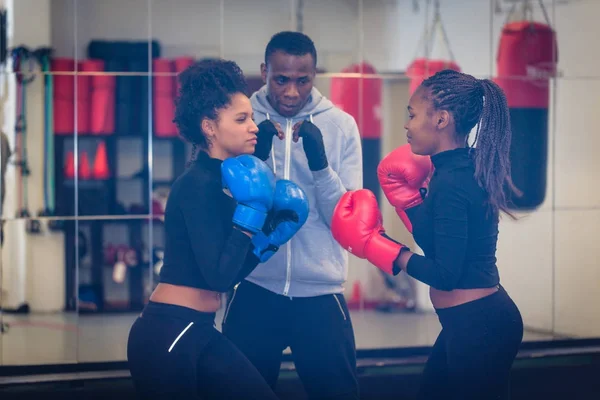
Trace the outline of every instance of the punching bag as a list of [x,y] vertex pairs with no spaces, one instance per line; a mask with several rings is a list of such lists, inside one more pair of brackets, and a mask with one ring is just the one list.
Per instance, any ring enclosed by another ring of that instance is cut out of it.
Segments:
[[[90,116],[91,100],[90,102],[91,91],[90,84],[92,76],[88,75],[78,74],[77,79],[77,130],[78,134],[88,134],[91,132],[90,127]],[[92,60],[81,60],[78,64],[78,72],[92,72],[98,69],[95,67],[96,63]]]
[[423,81],[427,78],[443,70],[448,69],[458,71],[462,71],[455,61],[435,59],[421,58],[417,58],[408,66],[406,73],[410,80],[409,92],[411,96]]
[[[331,79],[330,97],[332,102],[341,109],[354,117],[357,123],[361,137],[363,157],[363,187],[372,191],[379,201],[380,193],[380,187],[377,175],[377,167],[380,161],[382,124],[381,123],[382,89],[382,79],[378,77],[335,77]],[[375,68],[369,64],[365,62],[351,65],[342,70],[343,73],[377,74]]]
[[497,76],[494,80],[505,92],[510,112],[512,135],[510,154],[513,183],[523,194],[520,198],[507,193],[511,201],[511,208],[518,210],[531,210],[541,205],[545,198],[547,178],[548,126],[549,88],[549,79],[556,75],[557,49],[555,31],[546,24],[530,21],[507,22],[502,31],[497,56]]
[[176,86],[174,96],[175,100],[178,96],[180,88],[179,75],[195,62],[194,58],[187,56],[183,56],[173,60],[174,67],[177,74],[175,78]]
[[[157,41],[152,41],[150,48],[147,41],[112,41],[92,40],[88,45],[88,58],[103,61],[106,71],[119,73],[126,71],[126,75],[121,74],[102,76],[102,82],[94,77],[91,84],[93,92],[106,99],[111,98],[112,108],[105,110],[99,110],[93,104],[91,109],[95,112],[108,111],[108,116],[100,132],[91,132],[96,133],[124,135],[144,135],[148,133],[149,105],[149,88],[147,75],[150,71],[149,62],[149,55],[153,59],[160,56],[160,47]],[[94,129],[94,120],[97,116],[91,115],[91,128]]]
[[154,132],[157,137],[170,137],[178,135],[176,126],[173,122],[175,110],[174,98],[176,89],[176,82],[174,76],[174,63],[169,59],[153,59],[153,97],[154,119]]
[[[115,76],[111,75],[98,74],[90,76],[90,107],[89,132],[95,135],[102,135],[115,133]],[[102,72],[106,70],[104,61],[99,59],[90,59],[83,64],[87,71]]]
[[75,109],[75,60],[68,58],[55,58],[51,60],[51,68],[54,73],[66,72],[70,74],[53,74],[53,128],[56,135],[74,135],[74,123],[75,119],[74,115]]

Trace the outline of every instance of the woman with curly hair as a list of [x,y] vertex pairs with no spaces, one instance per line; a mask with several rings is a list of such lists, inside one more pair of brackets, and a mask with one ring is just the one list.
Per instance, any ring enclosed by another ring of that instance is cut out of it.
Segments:
[[[275,251],[263,228],[278,218],[267,218],[276,200],[275,180],[271,170],[261,161],[251,155],[255,149],[258,129],[254,122],[251,104],[246,94],[247,86],[242,72],[233,61],[205,60],[194,64],[180,75],[180,92],[177,100],[175,121],[182,137],[193,144],[194,155],[186,170],[172,185],[165,212],[165,254],[159,282],[148,303],[130,330],[127,348],[128,361],[134,385],[143,398],[173,399],[177,398],[276,399],[275,394],[247,358],[223,335],[214,326],[215,314],[221,307],[221,295],[243,279],[264,259],[267,246],[267,253]],[[283,225],[291,236],[295,228],[284,222],[274,228],[275,232]],[[287,200],[305,205],[305,199],[298,195]]]

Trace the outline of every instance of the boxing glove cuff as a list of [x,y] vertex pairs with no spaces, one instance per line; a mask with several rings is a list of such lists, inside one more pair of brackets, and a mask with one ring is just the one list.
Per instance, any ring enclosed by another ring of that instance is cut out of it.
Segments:
[[267,236],[261,231],[254,235],[252,239],[252,243],[254,247],[253,254],[259,259],[261,263],[265,262],[271,258],[273,254],[274,254],[278,251],[279,247],[271,243],[269,237]]
[[405,246],[384,235],[379,234],[377,235],[373,235],[368,244],[368,248],[366,255],[367,260],[375,266],[390,275],[396,275],[401,271],[400,268],[395,265],[395,261],[399,255],[401,251]]
[[264,225],[265,221],[267,217],[267,213],[260,211],[248,206],[242,204],[238,204],[234,213],[233,220],[234,223],[243,229],[248,231],[252,233],[256,233],[260,231]]

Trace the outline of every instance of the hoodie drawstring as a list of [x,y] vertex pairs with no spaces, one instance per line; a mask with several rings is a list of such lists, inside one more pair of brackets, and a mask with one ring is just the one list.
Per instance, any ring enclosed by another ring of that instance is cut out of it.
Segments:
[[[274,175],[276,175],[276,164],[274,154],[274,145],[272,141],[271,146],[271,153],[272,157],[273,171]],[[270,115],[267,111],[266,115],[266,119],[269,120],[270,120]]]

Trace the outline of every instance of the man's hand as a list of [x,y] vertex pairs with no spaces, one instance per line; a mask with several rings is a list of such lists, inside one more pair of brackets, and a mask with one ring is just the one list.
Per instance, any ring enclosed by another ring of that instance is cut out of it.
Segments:
[[311,171],[319,171],[325,169],[328,165],[322,134],[318,127],[309,121],[302,121],[295,124],[293,128],[293,135],[292,140],[297,143],[300,137],[301,138],[305,154],[307,158],[309,167]]
[[253,155],[265,162],[268,158],[271,150],[273,137],[276,136],[281,140],[284,138],[284,134],[279,123],[274,123],[269,120],[265,120],[258,125],[259,131],[257,134],[257,143],[255,147],[255,151]]

